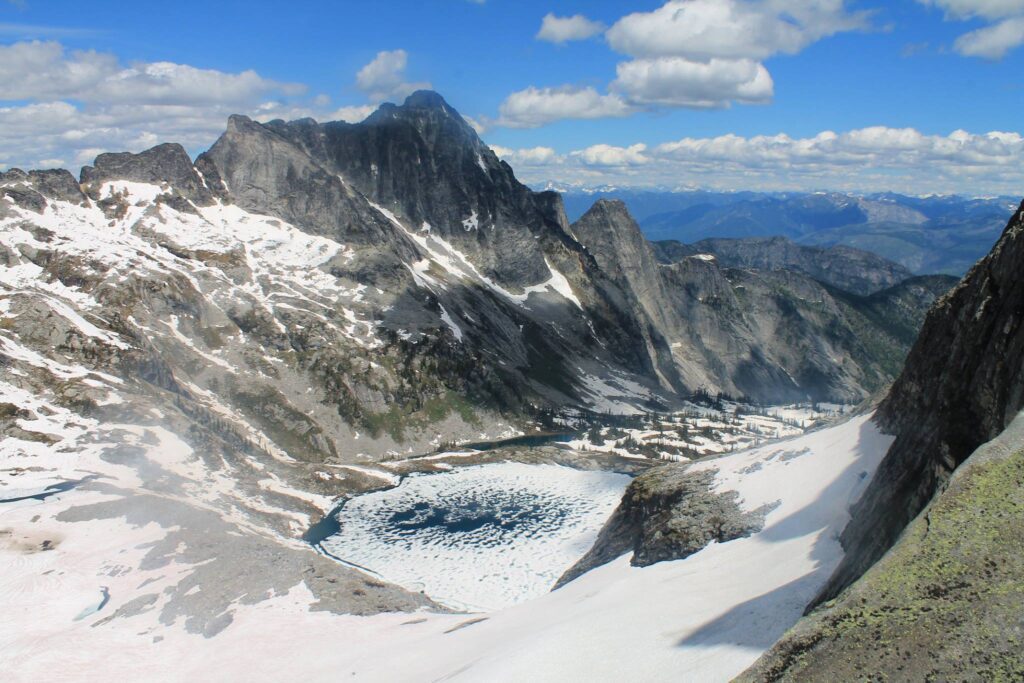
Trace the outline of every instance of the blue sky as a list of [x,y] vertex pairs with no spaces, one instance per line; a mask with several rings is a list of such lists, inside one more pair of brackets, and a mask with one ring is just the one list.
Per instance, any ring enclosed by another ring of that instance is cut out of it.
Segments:
[[244,112],[261,119],[302,117],[359,119],[382,99],[398,100],[413,87],[428,84],[479,126],[483,138],[531,182],[783,189],[891,189],[910,192],[1018,193],[1023,186],[1021,116],[1024,95],[1024,0],[899,0],[888,2],[825,0],[671,0],[658,2],[465,0],[276,3],[224,2],[127,3],[0,0],[0,165],[78,167],[100,150],[139,149],[162,140],[178,140],[197,153],[213,142],[229,112]]

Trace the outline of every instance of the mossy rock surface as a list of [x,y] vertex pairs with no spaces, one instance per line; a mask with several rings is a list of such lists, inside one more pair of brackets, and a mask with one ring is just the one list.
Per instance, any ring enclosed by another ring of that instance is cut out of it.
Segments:
[[738,680],[869,681],[1021,681],[1024,676],[1024,440],[1015,433],[1011,450],[1005,442],[978,451],[957,473],[949,487],[911,525],[893,550],[835,601],[826,604],[799,623],[774,648]]

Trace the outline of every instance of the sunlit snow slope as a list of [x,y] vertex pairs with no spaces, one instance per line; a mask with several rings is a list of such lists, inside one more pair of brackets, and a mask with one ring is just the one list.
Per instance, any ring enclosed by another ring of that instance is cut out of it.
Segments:
[[[301,583],[256,606],[236,605],[233,625],[210,640],[160,624],[152,611],[112,621],[101,628],[89,628],[89,622],[70,622],[81,608],[63,610],[68,619],[47,619],[47,626],[30,629],[6,619],[0,626],[4,660],[18,661],[21,680],[91,680],[136,676],[141,657],[151,664],[152,680],[244,676],[251,680],[316,680],[348,678],[377,681],[436,680],[725,680],[743,671],[794,622],[837,564],[842,552],[836,537],[848,519],[847,507],[860,493],[890,442],[866,416],[803,437],[691,465],[717,469],[717,489],[739,491],[744,509],[781,501],[767,516],[764,530],[748,538],[711,546],[683,560],[634,569],[627,556],[587,574],[555,592],[501,612],[482,615],[397,614],[355,618],[308,611],[313,598]],[[26,594],[27,565],[0,578],[4,595],[33,595],[58,609],[60,590]],[[64,583],[77,581],[86,547],[64,561]],[[73,671],[53,665],[54,650],[78,663]],[[32,575],[42,568],[44,560],[33,560]],[[258,665],[251,660],[255,647],[261,654]]]

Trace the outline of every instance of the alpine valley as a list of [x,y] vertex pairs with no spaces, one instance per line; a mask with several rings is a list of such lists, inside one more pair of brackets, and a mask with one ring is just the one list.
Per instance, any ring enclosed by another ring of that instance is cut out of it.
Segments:
[[[929,252],[903,263],[780,219],[799,200],[758,197],[728,211],[716,199],[653,220],[684,240],[649,241],[622,200],[600,197],[570,222],[559,192],[529,190],[440,95],[424,90],[379,108],[361,123],[231,119],[215,144],[193,160],[182,146],[168,142],[139,153],[102,153],[75,178],[68,170],[8,171],[0,175],[0,591],[0,666],[7,680],[134,680],[190,680],[676,680],[1017,679],[1024,675],[1019,651],[1024,578],[1022,377],[1024,216],[1001,199],[971,209],[1010,223],[992,250],[962,278],[927,271],[963,272],[964,258]],[[871,213],[872,239],[910,215],[901,198],[860,198],[843,209]],[[724,239],[705,225],[738,224],[729,211],[756,216],[758,229]]]

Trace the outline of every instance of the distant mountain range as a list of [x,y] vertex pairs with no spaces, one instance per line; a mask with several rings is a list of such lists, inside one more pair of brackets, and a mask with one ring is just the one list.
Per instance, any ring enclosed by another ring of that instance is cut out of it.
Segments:
[[955,196],[912,197],[891,193],[860,195],[837,193],[780,193],[689,191],[561,188],[569,220],[577,219],[599,198],[623,200],[650,240],[674,240],[690,243],[709,238],[741,238],[783,236],[803,245],[825,246],[844,245],[875,253],[897,263],[918,274],[943,273],[960,276],[990,249],[1005,226],[1006,217],[1017,207],[1017,199],[1008,197],[970,198]]

